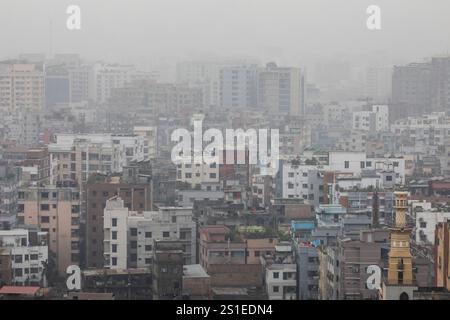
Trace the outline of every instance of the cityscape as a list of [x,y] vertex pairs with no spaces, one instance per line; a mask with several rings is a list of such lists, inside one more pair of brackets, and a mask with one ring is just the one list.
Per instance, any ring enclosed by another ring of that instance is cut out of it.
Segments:
[[[62,6],[57,18],[38,11],[46,25],[34,32],[29,25],[21,31],[0,12],[0,41],[6,45],[0,51],[0,300],[290,300],[450,300],[450,41],[433,42],[436,35],[445,38],[450,26],[436,15],[437,34],[403,35],[397,50],[382,39],[396,25],[380,0],[380,7],[362,4],[355,38],[377,38],[365,54],[356,47],[328,49],[329,27],[317,28],[324,44],[300,36],[284,42],[282,34],[297,19],[293,13],[280,28],[276,39],[259,46],[259,36],[248,43],[252,50],[223,37],[223,46],[217,46],[218,35],[209,43],[201,20],[186,32],[202,29],[202,46],[194,36],[192,45],[180,29],[179,43],[164,45],[164,36],[144,44],[116,29],[107,32],[111,38],[89,35],[89,26],[94,26],[87,2]],[[248,7],[229,4],[237,13],[231,32],[237,31],[242,16],[251,15],[252,8],[282,11],[273,1],[266,0]],[[119,0],[123,12],[114,13],[128,29],[134,17]],[[186,14],[214,8],[202,0],[193,0],[194,8],[186,7]],[[282,1],[289,12],[301,7],[316,13],[304,0],[297,3]],[[5,0],[0,5],[21,20],[18,4]],[[240,24],[244,38],[266,23],[255,18],[253,31]],[[450,10],[450,3],[436,0],[437,8],[422,13]],[[67,36],[84,45],[77,50],[69,45]],[[44,0],[43,8],[58,8],[53,0]],[[217,310],[196,309],[206,317]],[[211,30],[226,28],[217,15],[218,22]],[[266,305],[258,305],[255,310],[271,312]],[[215,5],[228,9],[226,1],[218,0]],[[131,44],[136,40],[136,55]]]

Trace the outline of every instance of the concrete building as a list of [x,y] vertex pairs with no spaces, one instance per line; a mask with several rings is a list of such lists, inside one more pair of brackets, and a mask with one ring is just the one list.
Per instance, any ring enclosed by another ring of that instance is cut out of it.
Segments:
[[43,232],[47,232],[49,237],[48,245],[51,257],[55,259],[56,266],[59,274],[64,276],[67,266],[74,264],[79,264],[80,252],[79,244],[80,242],[80,222],[81,202],[80,193],[78,188],[61,187],[51,186],[43,187],[30,187],[18,189],[18,223],[38,227]]
[[220,104],[222,108],[236,110],[254,108],[257,106],[257,85],[258,69],[256,65],[244,65],[240,66],[233,66],[225,67],[220,70]]
[[306,83],[305,76],[299,68],[289,68],[279,67],[274,63],[268,63],[265,69],[261,70],[258,75],[258,109],[273,113],[286,113],[290,115],[301,116],[305,115],[306,101]]
[[415,237],[417,244],[422,245],[435,245],[435,234],[436,228],[439,224],[444,222],[450,219],[450,212],[441,211],[436,209],[432,210],[418,211],[415,214],[415,219],[416,223],[415,230]]
[[275,252],[271,254],[261,256],[261,262],[264,272],[264,281],[269,300],[297,300],[297,267],[292,248],[290,243],[279,243],[275,248]]
[[[37,286],[46,287],[45,275],[48,258],[47,232],[34,232],[24,229],[14,229],[6,231],[0,231],[0,253],[2,261],[0,268],[0,280],[3,284],[25,286]],[[7,277],[7,272],[11,276]]]
[[182,244],[183,252],[183,257],[185,264],[191,264],[195,262],[196,254],[196,224],[192,220],[192,208],[166,207],[160,207],[158,211],[146,211],[139,213],[135,211],[131,211],[124,205],[124,201],[119,197],[115,197],[107,201],[104,213],[104,247],[105,267],[111,269],[130,268],[128,267],[141,268],[152,266],[153,252],[152,248],[154,240],[175,239]]
[[373,105],[372,110],[368,111],[363,111],[353,112],[353,129],[358,130],[375,132],[374,131],[389,131],[389,110],[387,105]]
[[155,241],[154,239],[153,252],[154,259],[152,265],[152,282],[153,300],[172,300],[181,297],[183,290],[182,286],[183,282],[183,246],[178,240],[164,240],[160,239]]
[[45,101],[44,102],[45,92],[45,82],[44,73],[42,65],[36,64],[29,64],[18,61],[4,61],[0,63],[0,113],[4,115],[6,113],[29,110],[35,112],[39,112],[43,110]]
[[412,63],[405,66],[394,66],[392,80],[392,93],[391,120],[395,120],[409,116],[418,115],[425,112],[426,113],[431,111],[431,72],[429,63]]
[[310,243],[294,242],[293,243],[296,265],[297,263],[297,294],[298,300],[317,300],[319,297],[319,269],[320,265],[319,260],[319,249]]
[[140,212],[147,211],[151,211],[153,207],[152,200],[152,189],[150,184],[142,183],[131,183],[120,177],[111,177],[99,175],[93,175],[88,181],[86,195],[87,199],[86,206],[86,236],[85,240],[86,254],[86,267],[91,268],[101,268],[104,264],[103,247],[104,233],[103,226],[104,222],[103,218],[104,210],[107,200],[114,196],[118,196],[124,200],[124,205],[130,210]]

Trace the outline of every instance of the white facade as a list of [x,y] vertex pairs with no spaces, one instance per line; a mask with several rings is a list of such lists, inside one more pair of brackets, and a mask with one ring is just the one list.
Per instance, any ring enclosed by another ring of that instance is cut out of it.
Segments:
[[[44,265],[48,260],[48,247],[46,241],[44,241],[38,245],[30,245],[29,238],[29,232],[25,229],[16,229],[12,230],[5,230],[0,231],[0,249],[6,249],[11,254],[12,282],[16,285],[29,285],[30,283],[41,283],[44,279]],[[43,232],[38,232],[38,238],[45,239],[47,234]]]
[[437,224],[443,222],[447,221],[447,219],[450,219],[450,212],[445,212],[433,211],[429,210],[431,211],[416,212],[416,243],[424,245],[435,245],[435,232]]
[[94,97],[95,101],[99,103],[103,103],[107,102],[111,94],[112,89],[124,87],[126,83],[130,82],[133,78],[133,74],[136,72],[134,66],[126,65],[116,65],[100,64],[96,64],[93,68],[93,75]]
[[184,242],[184,256],[186,264],[194,263],[196,258],[196,224],[192,219],[192,208],[172,207],[160,207],[158,211],[147,211],[140,213],[134,211],[130,211],[125,207],[122,199],[118,198],[108,200],[104,212],[104,246],[105,268],[116,269],[125,269],[130,267],[130,256],[136,255],[135,267],[142,268],[151,266],[153,254],[152,246],[155,239],[177,239]]
[[134,134],[138,135],[143,137],[143,141],[144,145],[143,150],[144,159],[146,160],[155,158],[157,154],[157,127],[143,126],[135,126],[133,130]]
[[127,264],[128,260],[127,257],[128,249],[127,251],[128,239],[128,208],[124,207],[124,201],[120,199],[115,199],[113,200],[107,200],[104,212],[104,246],[105,268],[114,269],[127,269]]
[[182,163],[177,165],[177,181],[189,183],[193,187],[195,187],[205,183],[210,184],[219,183],[219,165],[216,163],[209,164],[203,163],[204,164],[186,163]]
[[373,131],[389,131],[389,110],[387,105],[373,105],[371,111],[363,111],[353,112],[352,119],[352,126],[354,130]]
[[391,178],[398,184],[405,184],[405,160],[403,157],[387,158],[368,158],[364,152],[337,152],[329,152],[329,170],[345,173],[353,173],[354,176],[361,176],[362,170],[372,170],[378,173],[387,172],[393,172],[395,176]]

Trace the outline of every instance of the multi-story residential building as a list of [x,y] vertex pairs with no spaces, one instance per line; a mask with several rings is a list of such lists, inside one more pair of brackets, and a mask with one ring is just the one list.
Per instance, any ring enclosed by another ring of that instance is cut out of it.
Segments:
[[191,264],[195,261],[196,255],[196,225],[192,218],[192,208],[168,207],[160,207],[158,211],[146,211],[139,213],[135,211],[131,211],[124,205],[124,201],[119,197],[115,197],[107,201],[104,213],[104,248],[105,268],[117,269],[133,267],[143,268],[151,266],[153,257],[153,240],[176,239],[183,243],[183,257],[186,264]]
[[144,160],[144,139],[142,136],[132,135],[90,134],[84,135],[57,134],[55,143],[49,145],[49,151],[51,155],[53,182],[60,181],[73,180],[77,182],[81,185],[85,183],[91,173],[113,173],[122,172],[124,166],[133,161],[140,161]]
[[47,232],[39,232],[23,229],[14,229],[6,231],[0,231],[0,252],[2,263],[0,267],[0,283],[23,286],[37,286],[46,287],[45,275],[48,258]]
[[435,245],[436,228],[439,224],[447,221],[450,217],[450,212],[441,210],[434,208],[430,210],[418,211],[415,212],[415,220],[416,224],[415,233],[415,239],[417,244],[422,245]]
[[158,300],[173,299],[181,296],[183,288],[182,286],[183,280],[183,265],[185,261],[183,255],[183,244],[177,240],[161,239],[154,240],[153,251],[152,255],[154,258],[151,266],[153,279],[152,283],[153,299]]
[[433,57],[430,62],[431,78],[431,106],[432,110],[441,111],[449,110],[450,106],[450,56],[444,56],[440,57]]
[[203,184],[215,184],[219,183],[219,165],[216,163],[207,164],[207,163],[193,163],[181,163],[177,165],[177,181],[189,184],[193,188],[199,188]]
[[392,80],[392,102],[390,110],[391,112],[390,117],[393,121],[407,116],[418,115],[422,113],[431,111],[431,73],[429,63],[413,63],[405,66],[394,66]]
[[155,158],[157,155],[157,128],[155,127],[143,126],[136,126],[132,129],[134,134],[139,136],[143,136],[144,140],[144,146],[143,151],[145,161],[146,160]]
[[20,188],[18,192],[18,223],[40,228],[41,231],[47,232],[49,236],[49,240],[48,244],[51,257],[55,259],[55,263],[59,274],[61,275],[65,274],[67,266],[74,264],[79,264],[80,252],[79,244],[80,242],[80,223],[81,201],[80,192],[78,188],[48,186],[40,187],[30,187]]
[[152,210],[152,191],[151,184],[145,183],[134,183],[126,181],[120,177],[112,177],[100,175],[92,175],[88,181],[86,195],[86,230],[85,234],[86,260],[86,266],[89,268],[101,268],[104,264],[103,248],[104,232],[103,227],[104,223],[103,216],[107,200],[114,196],[118,196],[123,200],[126,207],[130,210],[140,212]]
[[366,90],[365,92],[367,97],[371,98],[374,101],[380,103],[386,103],[390,100],[392,92],[392,67],[388,66],[371,66],[366,69]]
[[298,300],[317,300],[319,293],[319,249],[312,244],[294,241],[293,244],[295,259],[297,266],[297,284]]
[[93,78],[94,96],[94,100],[99,103],[103,103],[107,102],[111,95],[112,90],[116,88],[122,88],[133,79],[133,73],[135,73],[135,67],[131,65],[105,64],[98,63],[93,66]]
[[129,110],[130,114],[128,114],[136,117],[135,122],[136,126],[142,124],[142,116],[153,118],[158,114],[172,116],[177,115],[187,115],[191,113],[202,109],[203,105],[202,96],[202,90],[198,88],[194,88],[184,84],[158,83],[154,81],[135,81],[123,87],[113,89],[111,93],[111,106],[110,110],[117,114],[117,120],[124,120],[123,109]]
[[326,166],[318,165],[306,165],[298,160],[294,160],[289,162],[283,162],[280,166],[276,181],[276,191],[278,196],[282,198],[296,198],[305,200],[308,203],[316,206],[320,203],[324,203],[324,195],[323,170],[326,170]]
[[20,184],[21,176],[21,172],[20,168],[15,166],[9,165],[4,161],[0,161],[0,230],[7,230],[11,228],[15,225],[16,220],[17,206],[17,190]]
[[274,63],[269,63],[266,67],[258,73],[258,103],[258,108],[272,113],[285,113],[292,115],[301,116],[305,114],[306,102],[306,83],[305,76],[299,68],[287,68],[279,67]]
[[0,111],[2,114],[12,112],[24,111],[29,110],[34,112],[38,112],[42,111],[44,107],[45,85],[44,71],[42,65],[36,64],[29,64],[18,61],[4,61],[0,63]]
[[387,105],[373,105],[372,110],[368,111],[363,111],[353,112],[353,130],[372,131],[370,132],[379,131],[388,131],[389,127],[389,110]]
[[241,66],[233,66],[225,67],[220,70],[220,104],[222,108],[227,108],[236,110],[254,108],[257,106],[257,85],[258,69],[256,65],[243,65]]
[[297,268],[292,247],[290,243],[280,243],[275,246],[275,252],[271,254],[261,256],[261,263],[263,267],[265,287],[269,300],[297,300]]
[[373,237],[368,236],[364,237],[361,234],[361,239],[357,240],[351,240],[347,238],[338,239],[337,247],[329,246],[323,249],[320,255],[321,284],[319,286],[321,291],[320,294],[321,299],[344,300],[365,300],[369,299],[378,300],[378,289],[368,289],[366,285],[367,279],[369,275],[366,270],[368,266],[373,265],[383,266],[383,249],[386,244],[388,237],[388,230],[383,233],[376,233]]

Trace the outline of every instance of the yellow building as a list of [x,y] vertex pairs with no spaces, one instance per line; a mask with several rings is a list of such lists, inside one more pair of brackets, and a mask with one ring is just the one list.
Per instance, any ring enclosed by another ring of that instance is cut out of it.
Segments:
[[408,227],[406,219],[408,208],[408,196],[407,192],[394,192],[395,223],[391,229],[391,246],[389,254],[387,279],[383,282],[382,293],[382,300],[408,300],[413,298],[413,293],[417,288],[414,284],[413,274],[412,257],[410,247],[410,237],[412,228]]

